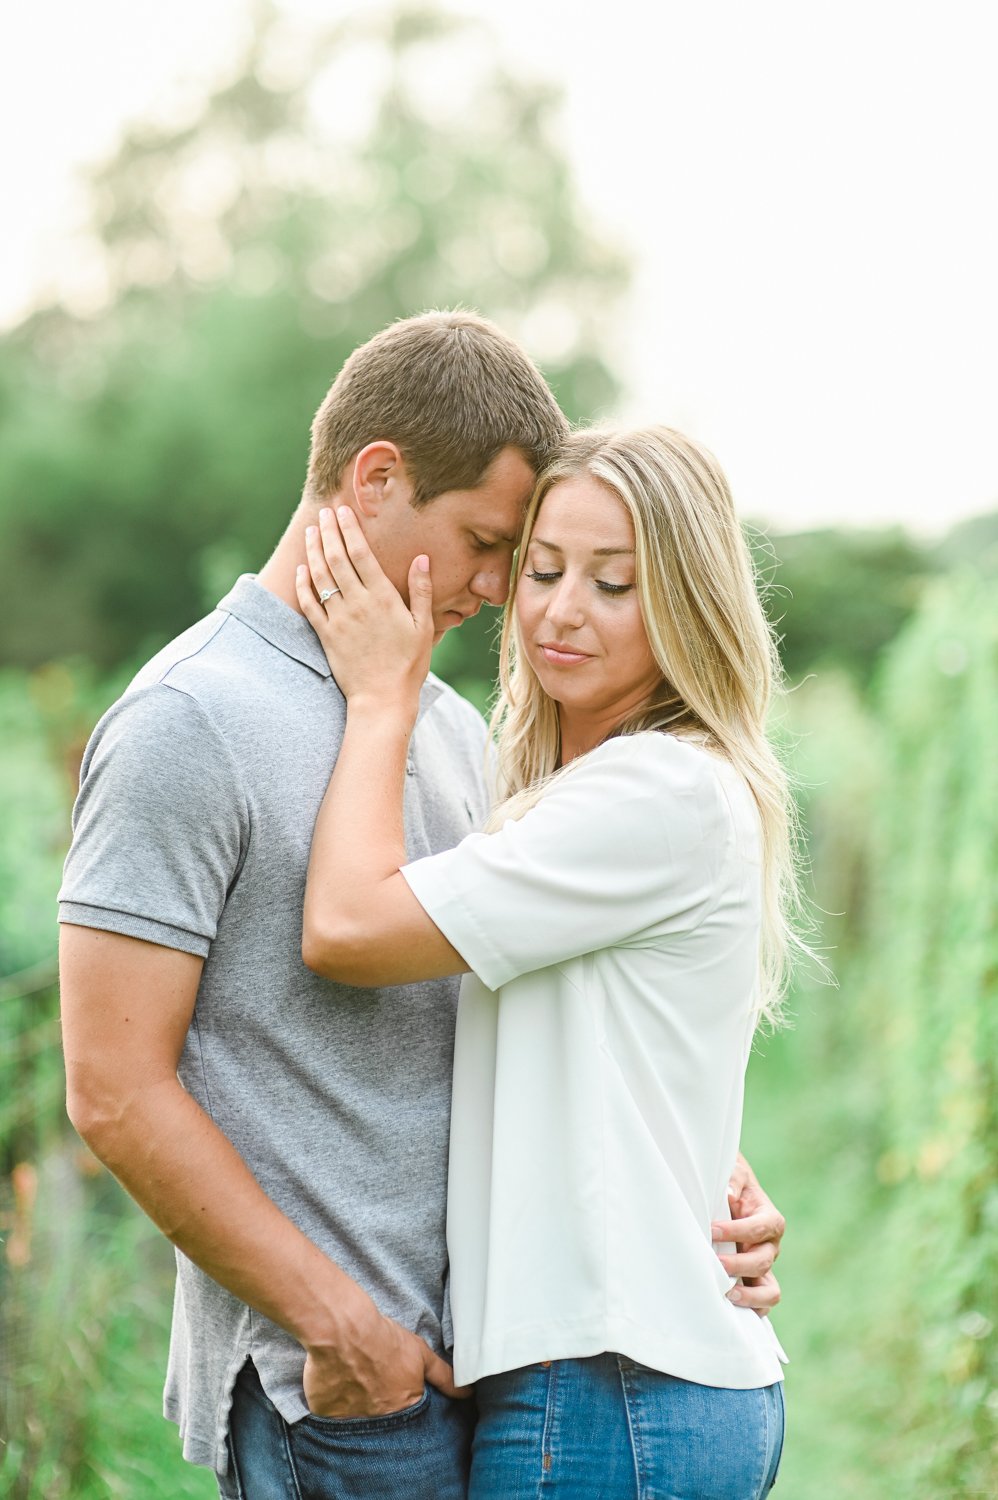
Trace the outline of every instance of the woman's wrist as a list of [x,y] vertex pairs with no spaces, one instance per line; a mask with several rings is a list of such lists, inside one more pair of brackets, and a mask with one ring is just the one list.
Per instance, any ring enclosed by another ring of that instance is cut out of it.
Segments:
[[419,710],[419,696],[399,693],[393,695],[356,693],[347,699],[347,717],[349,722],[387,729],[402,730],[407,735],[412,733]]

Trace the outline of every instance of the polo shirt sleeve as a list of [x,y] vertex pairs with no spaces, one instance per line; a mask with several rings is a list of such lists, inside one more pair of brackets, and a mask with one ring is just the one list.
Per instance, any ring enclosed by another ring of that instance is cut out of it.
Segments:
[[249,835],[247,806],[237,766],[221,734],[199,704],[188,694],[161,683],[127,693],[98,724],[84,755],[79,794],[73,811],[73,837],[59,894],[59,921],[119,933],[205,957],[209,952],[228,891],[239,870]]
[[401,872],[423,908],[486,986],[493,990],[523,974],[614,945],[642,946],[667,934],[692,931],[709,912],[718,891],[718,873],[725,849],[730,816],[711,757],[705,751],[662,734],[647,732],[610,740],[579,761],[520,820],[510,820],[495,834],[471,834],[452,850],[406,865]]

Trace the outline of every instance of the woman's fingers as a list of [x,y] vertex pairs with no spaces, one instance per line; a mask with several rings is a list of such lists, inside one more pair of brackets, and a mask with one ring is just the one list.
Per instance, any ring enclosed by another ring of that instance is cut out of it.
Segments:
[[322,624],[326,621],[325,611],[316,598],[308,566],[299,566],[296,570],[295,586],[299,605],[306,619],[318,633]]
[[779,1255],[782,1239],[786,1227],[785,1220],[773,1204],[767,1202],[766,1206],[756,1213],[728,1220],[717,1220],[712,1223],[712,1241],[717,1242],[736,1242],[744,1248],[769,1242],[775,1246],[775,1255]]
[[432,637],[433,633],[432,600],[432,583],[429,569],[431,564],[427,555],[423,554],[416,557],[410,567],[408,579],[409,597],[409,606],[417,632]]
[[332,595],[342,592],[351,571],[344,555],[330,557],[325,538],[317,525],[308,525],[306,529],[305,538],[306,558],[315,592],[322,599],[323,594]]
[[[343,556],[360,582],[371,591],[388,583],[386,577],[380,565],[372,552],[359,522],[349,506],[339,506],[334,515],[328,510],[320,511],[324,542],[328,536],[330,545],[339,547]],[[327,550],[327,556],[336,572],[334,559]]]
[[[337,585],[343,591],[348,592],[351,585],[357,583],[357,575],[350,558],[337,517],[329,507],[322,507],[319,512],[319,532],[323,555]],[[341,513],[347,511],[347,507],[341,507]]]
[[743,1307],[754,1311],[760,1316],[765,1316],[781,1301],[781,1287],[772,1271],[754,1280],[747,1280],[730,1290],[727,1295],[730,1300]]
[[734,1277],[758,1277],[770,1272],[776,1259],[777,1247],[771,1242],[766,1242],[752,1246],[739,1243],[736,1251],[731,1253],[720,1253],[718,1257],[728,1274]]

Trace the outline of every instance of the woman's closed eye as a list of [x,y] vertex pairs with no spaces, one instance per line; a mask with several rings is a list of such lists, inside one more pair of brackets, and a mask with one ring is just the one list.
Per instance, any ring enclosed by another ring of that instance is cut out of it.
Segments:
[[[601,591],[610,595],[617,596],[624,594],[633,589],[634,585],[629,583],[625,584],[612,583],[604,580],[593,579],[595,586]],[[533,581],[543,584],[554,583],[561,575],[560,571],[543,571],[527,569],[525,575]]]

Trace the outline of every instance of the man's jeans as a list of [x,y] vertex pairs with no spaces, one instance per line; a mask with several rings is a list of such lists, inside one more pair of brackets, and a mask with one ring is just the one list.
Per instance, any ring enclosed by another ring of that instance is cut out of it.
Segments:
[[697,1385],[650,1369],[610,1352],[593,1358],[560,1360],[484,1378],[475,1385],[479,1416],[474,1441],[469,1500],[633,1500],[653,1496],[680,1500],[762,1500],[774,1483],[782,1448],[784,1424],[781,1384],[743,1391]]
[[375,1500],[466,1500],[470,1449],[475,1417],[474,1400],[454,1401],[428,1384],[421,1402],[398,1413],[374,1418],[337,1419],[308,1416],[294,1423],[286,1423],[264,1393],[252,1363],[248,1362],[238,1377],[233,1396],[228,1435],[230,1462],[227,1476],[218,1478],[220,1494],[227,1500]]

